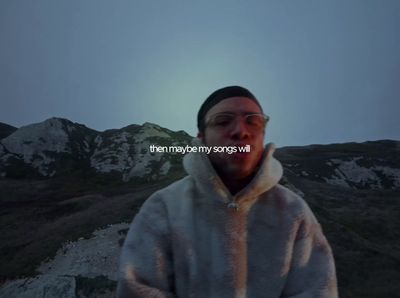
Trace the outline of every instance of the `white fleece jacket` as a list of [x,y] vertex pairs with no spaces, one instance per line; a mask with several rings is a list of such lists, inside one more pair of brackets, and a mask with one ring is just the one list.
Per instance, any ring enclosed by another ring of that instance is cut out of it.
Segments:
[[117,297],[171,297],[228,298],[291,297],[295,298],[316,297],[337,297],[337,292],[335,268],[331,249],[314,215],[302,198],[283,186],[277,184],[282,175],[282,168],[279,162],[272,157],[274,146],[269,144],[265,150],[263,162],[253,180],[240,192],[232,196],[216,173],[207,156],[199,153],[192,153],[184,156],[184,166],[189,175],[152,195],[144,204],[132,223],[123,246],[120,262],[120,276],[117,289]]

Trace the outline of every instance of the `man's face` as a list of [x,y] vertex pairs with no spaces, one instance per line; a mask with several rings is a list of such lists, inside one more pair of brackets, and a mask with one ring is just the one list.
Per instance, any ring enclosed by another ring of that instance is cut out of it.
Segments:
[[[205,115],[205,128],[203,133],[199,132],[198,136],[206,146],[243,146],[250,145],[250,153],[236,153],[230,154],[226,153],[216,153],[212,151],[209,156],[212,163],[219,173],[227,177],[234,179],[242,179],[251,175],[255,170],[262,157],[263,151],[264,126],[260,127],[251,123],[252,118],[245,115],[256,114],[261,114],[262,112],[257,104],[247,97],[232,97],[223,100],[211,108]],[[229,123],[224,121],[224,115],[234,115],[234,121]]]

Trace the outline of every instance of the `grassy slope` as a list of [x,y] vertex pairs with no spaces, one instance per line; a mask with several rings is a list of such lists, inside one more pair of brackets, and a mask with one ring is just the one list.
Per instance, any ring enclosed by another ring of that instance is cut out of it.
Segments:
[[[75,179],[34,180],[30,181],[6,180],[0,181],[0,263],[0,278],[4,280],[23,275],[31,276],[39,263],[47,258],[52,257],[63,242],[89,236],[95,229],[114,223],[125,221],[130,222],[142,203],[151,193],[169,183],[175,178],[171,176],[169,181],[132,185],[103,185]],[[353,190],[311,181],[293,176],[288,179],[306,194],[305,198],[317,216],[333,249],[336,260],[340,297],[393,297],[400,292],[400,286],[397,281],[400,280],[400,240],[400,192],[384,191]]]
[[130,222],[146,198],[156,190],[171,182],[167,180],[155,183],[147,183],[143,185],[113,185],[95,186],[86,181],[68,178],[59,178],[52,180],[0,180],[0,282],[22,276],[31,276],[35,274],[35,269],[42,261],[53,257],[63,242],[76,240],[81,237],[89,237],[94,230],[115,223]]
[[400,191],[353,190],[297,178],[291,176],[290,181],[304,192],[306,200],[318,218],[331,245],[335,256],[340,297],[395,297],[400,291],[400,243],[400,200]]

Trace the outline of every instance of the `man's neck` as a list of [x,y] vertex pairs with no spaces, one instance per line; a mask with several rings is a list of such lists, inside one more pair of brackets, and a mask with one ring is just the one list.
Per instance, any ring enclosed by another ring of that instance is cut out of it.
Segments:
[[222,174],[219,174],[219,176],[225,185],[232,195],[234,195],[247,186],[253,178],[255,174],[253,174],[247,177],[238,179],[234,179],[231,177],[227,177]]

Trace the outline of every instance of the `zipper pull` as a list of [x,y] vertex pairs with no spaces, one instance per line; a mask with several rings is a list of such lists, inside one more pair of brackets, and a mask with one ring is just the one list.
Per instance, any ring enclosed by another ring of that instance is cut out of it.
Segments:
[[237,212],[239,209],[238,205],[234,202],[231,202],[226,206],[230,209],[235,209]]

